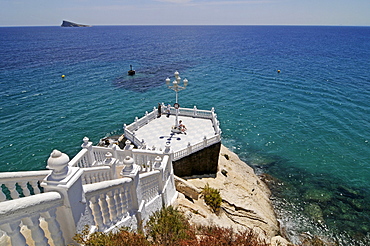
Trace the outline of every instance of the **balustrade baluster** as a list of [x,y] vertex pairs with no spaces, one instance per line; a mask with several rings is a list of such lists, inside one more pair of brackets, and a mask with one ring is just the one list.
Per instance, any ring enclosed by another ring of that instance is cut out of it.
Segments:
[[16,190],[16,182],[8,182],[7,184],[6,182],[6,187],[9,189],[11,198],[14,199],[15,199],[19,198],[19,194]]
[[104,181],[104,173],[100,172],[99,172],[97,176],[97,182],[101,182]]
[[15,222],[0,225],[0,229],[4,231],[9,236],[11,241],[11,245],[27,245],[25,237],[21,234],[20,229],[21,231],[20,225],[20,221],[13,221]]
[[48,229],[51,235],[51,237],[55,246],[64,246],[65,244],[63,236],[61,230],[60,226],[56,218],[56,208],[52,209],[50,209],[50,210],[41,214],[43,218],[44,218],[48,225]]
[[100,197],[101,206],[103,221],[104,219],[104,225],[106,226],[110,226],[111,224],[110,216],[109,211],[107,200],[107,198],[105,194],[101,194]]
[[94,215],[95,224],[99,229],[101,231],[100,229],[104,229],[99,227],[104,225],[103,220],[103,219],[99,202],[99,199],[96,197],[92,197],[90,201],[91,201],[92,211],[93,217]]
[[36,194],[40,194],[41,192],[38,185],[38,180],[33,180],[29,181],[29,182],[33,189],[35,195]]
[[25,197],[30,196],[30,192],[27,185],[28,183],[28,181],[23,181],[18,183],[20,186],[22,190],[23,194]]
[[93,175],[94,174],[89,174],[86,178],[86,180],[87,184],[91,184],[93,181],[92,177]]
[[0,186],[0,202],[7,200],[6,199],[6,195],[3,193],[1,185]]
[[121,193],[123,189],[121,188],[114,190],[115,205],[117,210],[117,216],[120,220],[121,219],[124,212],[122,199],[121,197]]
[[45,236],[45,234],[41,227],[40,226],[39,216],[37,215],[38,216],[27,217],[22,219],[23,224],[27,226],[31,231],[32,240],[34,241],[35,245],[36,246],[48,246],[48,240]]
[[109,191],[107,195],[108,199],[108,208],[110,212],[111,218],[111,220],[114,224],[117,220],[117,209],[115,204],[114,195],[114,191]]
[[131,204],[131,197],[129,187],[126,187],[125,185],[124,190],[122,193],[123,207],[125,211],[124,211],[125,213],[130,211],[131,207],[131,206],[128,205]]

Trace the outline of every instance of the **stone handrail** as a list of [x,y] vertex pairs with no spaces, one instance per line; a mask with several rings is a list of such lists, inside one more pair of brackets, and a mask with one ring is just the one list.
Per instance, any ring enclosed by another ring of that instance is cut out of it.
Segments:
[[141,171],[151,171],[153,170],[153,166],[155,162],[155,158],[159,155],[162,159],[163,157],[163,151],[151,151],[138,149],[134,149],[133,152],[133,156],[135,163],[141,167]]
[[76,167],[80,167],[82,168],[92,166],[95,164],[90,161],[87,154],[88,150],[87,149],[83,149],[69,162],[69,166]]
[[124,127],[124,134],[126,138],[131,140],[133,144],[137,146],[139,148],[143,147],[142,146],[142,140],[140,140],[136,137],[135,132],[131,131],[125,124]]
[[[43,171],[39,171],[17,172],[10,172],[0,173],[0,202],[8,200],[16,199],[23,196],[27,197],[28,196],[41,193],[39,183],[52,171],[48,170]],[[5,189],[1,187],[7,187]]]
[[[30,238],[28,238],[29,241],[33,241],[35,245],[49,245],[51,239],[55,246],[65,245],[61,227],[58,221],[57,213],[57,209],[63,205],[62,195],[57,192],[49,192],[9,201],[2,202],[0,208],[0,229],[7,233],[10,239],[11,245],[26,245],[26,237],[22,233],[21,227],[26,226],[31,232]],[[50,238],[45,237],[45,229],[50,233]],[[40,221],[45,221],[46,225],[45,226],[41,225]]]
[[108,152],[112,152],[112,150],[111,148],[95,146],[93,148],[93,152],[94,160],[99,163],[105,162],[103,161],[106,159],[106,155]]

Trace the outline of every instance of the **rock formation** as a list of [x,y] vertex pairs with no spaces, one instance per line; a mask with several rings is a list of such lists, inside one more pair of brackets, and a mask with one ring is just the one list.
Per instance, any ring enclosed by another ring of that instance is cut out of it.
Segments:
[[89,25],[85,25],[74,23],[69,21],[63,20],[62,25],[61,23],[61,27],[92,27]]
[[[252,168],[240,160],[238,156],[222,145],[219,158],[218,171],[216,175],[194,177],[194,176],[182,179],[175,177],[176,187],[180,194],[176,204],[179,210],[183,211],[191,224],[212,225],[216,225],[222,227],[231,227],[237,230],[242,230],[246,228],[250,228],[256,231],[260,236],[272,245],[291,245],[288,241],[279,236],[279,225],[272,206],[270,199],[271,192],[267,186],[254,172]],[[222,199],[221,210],[217,215],[205,204],[201,194],[202,188],[208,183],[210,187],[219,189]]]

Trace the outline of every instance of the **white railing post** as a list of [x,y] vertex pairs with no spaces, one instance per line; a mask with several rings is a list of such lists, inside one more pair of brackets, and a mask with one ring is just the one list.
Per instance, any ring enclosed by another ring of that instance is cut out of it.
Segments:
[[138,130],[139,127],[138,122],[138,117],[135,117],[135,130]]
[[131,141],[130,140],[126,140],[124,150],[124,156],[128,156],[133,157],[132,151],[134,147],[134,145],[131,145]]
[[64,206],[64,220],[69,222],[67,223],[62,223],[66,226],[62,230],[66,232],[65,238],[72,238],[76,232],[76,226],[85,211],[84,196],[82,184],[82,179],[83,171],[78,167],[68,167],[69,157],[65,154],[55,149],[51,154],[47,162],[47,168],[53,171],[42,181],[41,186],[44,187],[45,192],[56,191],[62,194]]
[[147,125],[150,121],[147,110],[145,113],[146,124],[147,122]]
[[203,146],[204,148],[207,147],[207,138],[208,137],[204,136],[203,141]]
[[86,149],[87,149],[87,153],[88,161],[90,166],[93,166],[94,162],[95,164],[95,159],[93,153],[93,143],[89,141],[89,138],[88,137],[84,137],[83,140],[83,145],[82,143],[81,148]]
[[187,148],[188,154],[189,156],[192,152],[192,146],[190,142],[188,142]]
[[166,143],[165,148],[163,152],[163,154],[168,155],[170,159],[171,163],[174,159],[174,154],[172,148],[171,150],[171,146],[170,143]]
[[194,105],[193,114],[194,117],[197,116],[197,107],[195,106]]
[[164,184],[166,181],[165,179],[164,181],[164,176],[162,164],[162,158],[159,156],[158,155],[155,159],[154,166],[154,170],[158,170],[160,173],[158,180],[159,186],[158,184],[159,192],[159,193],[161,196],[162,201],[162,205],[167,204],[165,203],[164,190]]
[[142,212],[144,201],[142,200],[142,196],[140,187],[139,182],[140,182],[139,175],[140,167],[134,163],[134,159],[127,155],[123,162],[124,166],[125,166],[121,172],[121,176],[131,178],[133,182],[131,189],[128,193],[131,197],[132,205],[132,210],[136,211],[136,216],[138,224],[139,225],[137,225],[139,229],[143,229],[142,226]]
[[117,177],[116,168],[116,164],[118,160],[115,157],[114,159],[112,153],[108,152],[105,155],[106,158],[103,163],[104,166],[109,166],[110,168],[110,179],[116,179]]

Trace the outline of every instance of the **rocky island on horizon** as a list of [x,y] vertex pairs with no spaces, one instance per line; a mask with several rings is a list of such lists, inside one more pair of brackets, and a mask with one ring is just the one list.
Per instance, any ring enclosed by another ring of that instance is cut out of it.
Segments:
[[61,25],[61,27],[91,27],[91,25],[87,25],[79,24],[72,22],[64,20],[63,21]]

